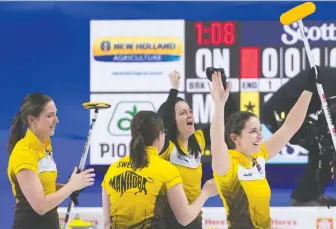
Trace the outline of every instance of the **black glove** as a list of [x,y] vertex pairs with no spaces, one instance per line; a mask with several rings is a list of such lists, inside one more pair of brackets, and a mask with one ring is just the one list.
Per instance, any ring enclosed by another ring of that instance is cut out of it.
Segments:
[[70,196],[70,198],[73,202],[75,206],[76,204],[76,206],[80,204],[79,203],[78,198],[79,194],[83,189],[73,192]]
[[[80,190],[78,190],[74,192],[70,195],[70,198],[74,204],[75,205],[77,205],[75,206],[79,205],[78,197],[80,192],[84,190],[82,189]],[[70,180],[71,176],[69,176],[68,178],[68,182]],[[79,171],[76,172],[79,173]]]
[[307,83],[305,87],[305,90],[309,91],[313,93],[317,93],[316,82],[319,82],[318,78],[316,78],[316,74],[315,67],[318,73],[318,75],[320,74],[320,70],[318,66],[315,66],[313,67],[309,70],[308,75]]

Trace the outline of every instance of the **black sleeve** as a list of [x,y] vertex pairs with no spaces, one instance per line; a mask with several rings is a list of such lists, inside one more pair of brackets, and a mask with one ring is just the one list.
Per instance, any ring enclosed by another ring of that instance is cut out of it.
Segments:
[[[292,108],[297,101],[304,89],[306,84],[308,75],[308,71],[303,71],[283,85],[279,90],[275,92],[269,100],[263,104],[261,108],[260,117],[261,123],[265,124],[270,130],[274,133],[279,127],[274,114],[274,111],[280,115],[281,112],[284,112],[286,117]],[[310,104],[308,109],[307,116],[310,114],[315,113],[320,109],[321,105],[318,94],[314,93]]]
[[175,89],[171,89],[169,92],[169,94],[167,100],[162,104],[158,110],[158,113],[161,117],[163,121],[164,125],[164,127],[167,131],[167,136],[165,139],[165,143],[163,148],[161,152],[164,152],[167,148],[169,145],[169,137],[168,137],[172,128],[174,117],[175,104],[177,99],[178,92],[179,91]]
[[238,105],[237,103],[232,96],[229,96],[225,106],[224,111],[225,119],[227,119],[234,113],[240,110]]
[[[224,117],[225,119],[229,118],[232,113],[239,111],[239,109],[236,102],[233,98],[229,96],[229,97],[226,103],[224,110]],[[205,148],[207,148],[211,145],[210,130],[210,129],[211,124],[206,127],[202,129],[204,135],[205,141]]]

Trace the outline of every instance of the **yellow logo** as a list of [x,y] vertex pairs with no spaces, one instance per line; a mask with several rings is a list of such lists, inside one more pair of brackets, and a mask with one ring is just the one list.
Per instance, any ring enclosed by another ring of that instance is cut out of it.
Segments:
[[166,62],[179,61],[181,57],[183,50],[183,44],[182,40],[176,37],[155,37],[103,37],[99,38],[94,41],[93,50],[93,55],[95,60],[102,62]]

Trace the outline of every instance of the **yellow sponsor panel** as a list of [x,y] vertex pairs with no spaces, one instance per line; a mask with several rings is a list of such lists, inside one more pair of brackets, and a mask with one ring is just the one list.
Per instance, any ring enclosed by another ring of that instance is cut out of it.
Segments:
[[96,56],[112,55],[145,54],[168,55],[173,55],[180,56],[183,51],[183,43],[181,39],[177,37],[160,37],[156,36],[150,37],[129,36],[125,37],[100,37],[94,41],[93,50],[93,55]]
[[240,95],[240,110],[243,111],[248,111],[253,113],[259,117],[260,107],[259,92],[241,92]]

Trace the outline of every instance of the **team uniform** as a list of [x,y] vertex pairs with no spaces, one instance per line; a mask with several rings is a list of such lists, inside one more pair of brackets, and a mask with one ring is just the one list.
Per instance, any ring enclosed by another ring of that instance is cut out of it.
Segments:
[[[176,142],[183,153],[179,152],[172,140],[167,137],[164,147],[159,156],[168,161],[178,169],[183,181],[183,187],[189,203],[190,204],[194,201],[201,191],[202,170],[201,155],[204,151],[206,146],[210,144],[210,129],[208,128],[197,130],[194,134],[195,138],[200,150],[198,157],[192,154],[185,148],[183,143],[178,138]],[[171,89],[168,97],[164,104],[160,108],[158,112],[161,116],[168,133],[168,137],[171,130],[172,120],[174,120],[174,112],[178,91],[175,89]],[[184,227],[177,221],[170,207],[168,206],[165,213],[165,217],[169,229],[188,228],[193,228],[202,229],[202,214],[200,213],[198,217],[191,223]]]
[[[166,142],[163,150],[161,151],[160,156],[171,163],[176,166],[182,177],[184,190],[186,194],[189,204],[191,204],[201,192],[202,171],[201,156],[205,150],[209,148],[211,144],[210,133],[210,126],[196,131],[193,136],[189,137],[189,141],[194,136],[199,147],[199,156],[192,155],[184,146],[184,144],[178,139],[174,144],[173,139],[166,137]],[[175,112],[174,113],[178,92],[176,89],[171,89],[167,99],[161,106],[158,111],[164,123],[165,128],[167,129],[168,135],[173,131],[172,128]],[[198,217],[191,223],[184,227],[178,223],[171,209],[169,207],[165,213],[168,227],[174,229],[183,228],[202,229],[202,214],[200,213]],[[227,117],[232,113],[239,110],[235,102],[229,97],[227,104],[224,111]],[[179,152],[175,144],[177,144],[182,152]]]
[[177,169],[168,162],[159,157],[159,154],[156,148],[149,146],[146,149],[149,160],[148,166],[140,170],[134,170],[131,168],[130,157],[126,156],[111,165],[106,174],[102,183],[102,186],[106,191],[109,197],[111,205],[110,211],[111,221],[111,229],[125,229],[129,228],[136,229],[157,229],[166,228],[166,223],[164,217],[164,210],[168,204],[167,195],[167,190],[178,184],[182,183],[182,179]]
[[45,195],[56,192],[56,188],[57,170],[56,165],[52,157],[52,148],[50,138],[48,138],[44,144],[28,129],[24,138],[19,141],[15,146],[10,156],[8,166],[8,176],[11,183],[14,196],[16,200],[14,222],[12,229],[46,229],[44,228],[53,229],[59,229],[59,221],[57,207],[51,210],[42,216],[36,213],[32,208],[23,194],[18,183],[16,176],[21,170],[26,169],[36,172],[42,184]]
[[[183,187],[189,203],[190,205],[197,197],[201,191],[202,168],[201,159],[201,155],[195,158],[195,155],[191,155],[184,147],[183,143],[178,140],[180,148],[186,154],[184,155],[177,151],[175,144],[170,141],[167,149],[160,154],[160,157],[168,161],[174,165],[177,169],[182,177],[183,183]],[[165,217],[169,228],[178,228],[183,226],[178,223],[171,209],[167,209]],[[201,148],[204,149],[205,145],[205,140],[204,135],[202,130],[196,130],[195,135],[196,139]],[[190,224],[185,227],[194,228],[202,228],[202,218],[200,213],[199,216]]]
[[252,155],[252,162],[243,154],[235,150],[229,150],[230,160],[230,167],[226,175],[220,176],[214,173],[214,177],[219,191],[220,196],[225,206],[229,229],[271,229],[270,204],[271,191],[266,177],[265,166],[265,162],[268,158],[268,152],[264,144],[261,144],[261,151]]

